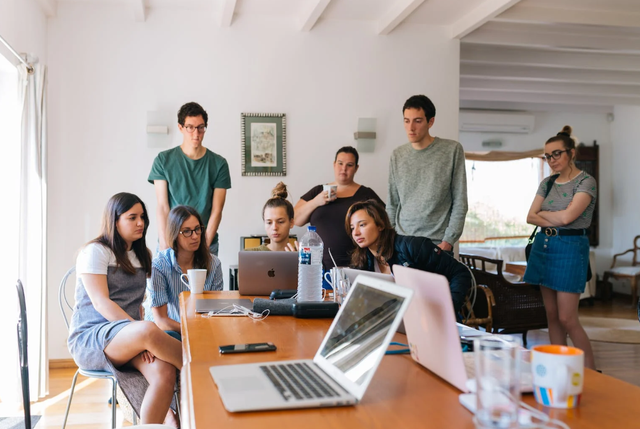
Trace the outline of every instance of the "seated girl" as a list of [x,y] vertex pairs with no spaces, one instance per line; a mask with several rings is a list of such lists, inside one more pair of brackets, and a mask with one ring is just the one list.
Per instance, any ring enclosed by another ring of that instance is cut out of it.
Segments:
[[187,274],[188,269],[207,269],[207,274],[204,287],[204,291],[223,290],[223,278],[220,260],[214,255],[210,253],[204,239],[205,227],[198,212],[192,207],[180,205],[173,208],[168,214],[166,231],[165,235],[169,248],[159,252],[152,262],[151,282],[149,286],[147,303],[151,311],[145,311],[145,319],[153,321],[162,329],[175,338],[180,339],[180,327],[179,296],[181,292],[190,290],[181,280],[181,274]]
[[457,316],[464,303],[467,292],[471,286],[472,279],[471,274],[465,265],[459,262],[438,247],[429,238],[398,235],[391,225],[387,214],[384,208],[373,199],[353,204],[349,209],[345,221],[345,228],[357,247],[351,255],[351,266],[355,268],[370,271],[392,274],[392,266],[395,264],[443,275],[447,278],[449,282],[455,311]]
[[297,251],[297,247],[289,242],[289,233],[294,225],[294,209],[291,203],[286,199],[288,195],[286,185],[280,181],[272,191],[272,197],[264,204],[262,217],[264,222],[266,232],[270,240],[268,244],[263,244],[257,247],[251,248],[245,250],[252,251]]
[[82,369],[110,371],[115,375],[122,390],[143,423],[166,423],[178,427],[175,417],[170,409],[178,370],[182,368],[182,356],[181,343],[165,333],[154,324],[141,319],[140,309],[145,292],[146,280],[151,273],[151,257],[146,245],[145,236],[149,224],[145,205],[137,196],[127,193],[118,193],[110,199],[103,214],[101,234],[80,251],[76,263],[77,279],[74,308],[70,326],[68,348],[77,365]]

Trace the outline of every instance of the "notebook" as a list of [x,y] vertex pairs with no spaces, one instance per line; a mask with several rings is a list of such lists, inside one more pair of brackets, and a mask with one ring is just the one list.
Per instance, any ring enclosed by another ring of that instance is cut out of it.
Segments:
[[[475,369],[473,353],[463,353],[460,342],[460,331],[466,332],[456,322],[448,280],[444,276],[402,266],[393,265],[396,284],[407,287],[414,291],[414,297],[403,318],[412,358],[417,362],[465,393],[474,389],[471,381]],[[521,392],[533,392],[530,365],[522,364],[521,369]]]
[[212,366],[210,372],[217,387],[224,406],[229,412],[238,412],[279,409],[347,406],[356,404],[361,400],[379,365],[413,294],[411,290],[377,279],[360,276],[353,285],[323,340],[313,359],[245,364]]
[[238,290],[241,295],[269,295],[274,289],[297,289],[298,275],[298,252],[274,251],[240,251],[238,255]]

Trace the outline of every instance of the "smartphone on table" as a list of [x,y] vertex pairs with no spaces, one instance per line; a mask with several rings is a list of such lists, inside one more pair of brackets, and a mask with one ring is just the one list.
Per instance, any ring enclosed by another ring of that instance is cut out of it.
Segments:
[[238,344],[231,345],[227,345],[219,346],[219,352],[222,354],[240,353],[255,352],[274,351],[278,348],[272,343],[268,342],[262,343]]

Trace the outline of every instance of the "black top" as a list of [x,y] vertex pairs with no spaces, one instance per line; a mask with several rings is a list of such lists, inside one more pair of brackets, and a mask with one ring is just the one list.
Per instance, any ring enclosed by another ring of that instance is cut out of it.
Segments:
[[[372,189],[361,185],[352,197],[339,198],[323,206],[316,208],[311,214],[309,221],[310,225],[316,226],[316,231],[322,239],[324,244],[323,263],[324,270],[334,267],[327,249],[330,249],[337,265],[343,267],[348,267],[350,264],[350,253],[354,247],[353,242],[345,229],[345,218],[348,210],[351,205],[357,202],[373,199],[379,202],[384,208],[385,204]],[[323,191],[323,185],[319,185],[314,187],[300,198],[306,202],[311,200]]]

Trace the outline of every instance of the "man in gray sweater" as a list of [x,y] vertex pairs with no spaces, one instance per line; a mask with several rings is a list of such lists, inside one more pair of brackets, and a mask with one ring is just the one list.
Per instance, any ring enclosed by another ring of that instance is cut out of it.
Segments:
[[391,156],[389,170],[388,199],[386,208],[393,227],[402,235],[427,237],[447,252],[452,252],[453,246],[462,234],[466,213],[468,209],[464,150],[458,142],[431,136],[429,132],[434,123],[436,110],[430,99],[423,95],[416,95],[409,98],[403,106],[404,124],[409,142],[395,149]]

